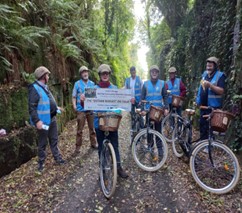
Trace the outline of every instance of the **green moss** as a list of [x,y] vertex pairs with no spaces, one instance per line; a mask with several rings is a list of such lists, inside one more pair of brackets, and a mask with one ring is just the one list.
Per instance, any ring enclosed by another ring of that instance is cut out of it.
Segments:
[[1,117],[0,122],[0,128],[3,128],[7,130],[8,131],[10,130],[14,121],[14,119],[12,113],[12,109],[11,98],[10,94],[9,94],[5,92],[0,92],[0,113]]
[[28,120],[29,120],[28,107],[28,98],[27,89],[25,88],[20,88],[19,90],[11,94],[12,113],[13,121],[14,119],[13,128],[16,124],[17,129],[18,128],[25,125],[25,121]]

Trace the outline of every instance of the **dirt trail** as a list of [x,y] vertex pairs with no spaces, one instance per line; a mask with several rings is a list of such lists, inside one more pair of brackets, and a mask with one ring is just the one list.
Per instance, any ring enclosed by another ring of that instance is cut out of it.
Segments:
[[[98,169],[97,165],[98,159],[97,151],[92,150],[88,148],[84,155],[76,157],[78,160],[82,159],[82,163],[80,167],[76,169],[76,173],[66,181],[74,187],[62,195],[66,197],[61,204],[60,202],[55,208],[54,212],[94,212],[92,211],[101,212],[164,212],[162,211],[174,212],[179,211],[176,202],[176,196],[172,189],[169,173],[167,173],[167,169],[161,169],[160,171],[152,173],[145,172],[138,168],[132,157],[129,145],[129,128],[127,128],[128,118],[127,113],[123,118],[119,133],[121,154],[123,162],[123,166],[129,174],[129,178],[127,179],[118,178],[118,184],[114,195],[112,199],[108,200],[104,197],[100,189],[98,178]],[[75,186],[77,182],[79,183],[79,187]]]
[[84,135],[85,139],[79,156],[72,156],[75,146],[76,121],[74,120],[69,122],[60,136],[60,149],[67,161],[67,165],[61,166],[55,166],[49,148],[44,171],[42,174],[36,173],[37,163],[37,158],[34,158],[10,174],[0,179],[0,212],[6,213],[19,212],[54,212],[58,213],[93,212],[134,212],[138,213],[153,212],[221,212],[242,212],[242,182],[241,178],[235,189],[231,192],[225,195],[215,195],[208,193],[197,186],[192,177],[186,159],[179,159],[175,158],[170,149],[172,144],[168,144],[169,150],[168,159],[164,167],[158,171],[150,173],[143,171],[137,167],[132,157],[129,145],[129,117],[127,113],[124,113],[119,131],[121,158],[123,161],[123,166],[131,176],[127,179],[118,178],[118,184],[114,196],[108,201],[101,192],[98,180],[98,155],[97,151],[90,148],[87,128],[85,128]]

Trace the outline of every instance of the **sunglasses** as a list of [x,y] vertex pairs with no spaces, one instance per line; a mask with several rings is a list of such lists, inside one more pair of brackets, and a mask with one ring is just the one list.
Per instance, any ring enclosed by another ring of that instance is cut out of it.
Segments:
[[107,75],[111,74],[108,72],[105,72],[101,73],[101,76]]

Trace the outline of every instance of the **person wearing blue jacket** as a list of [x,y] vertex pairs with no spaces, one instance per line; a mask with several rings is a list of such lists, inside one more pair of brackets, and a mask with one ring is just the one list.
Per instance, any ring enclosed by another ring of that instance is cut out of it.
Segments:
[[[117,171],[119,176],[123,178],[128,178],[128,175],[124,170],[121,165],[121,161],[119,147],[118,131],[112,131],[114,132],[109,132],[109,135],[106,137],[110,140],[115,152],[116,157],[117,161]],[[100,82],[96,85],[96,88],[104,88],[117,89],[117,86],[111,84],[110,82],[110,78],[111,70],[110,66],[106,64],[101,64],[98,69],[98,73],[100,78]],[[100,155],[102,148],[103,141],[105,137],[105,132],[99,129],[99,119],[96,115],[94,119],[94,124],[97,137],[98,145],[98,153],[100,157]]]
[[[224,73],[219,70],[219,59],[215,57],[209,57],[206,61],[206,70],[203,72],[202,77],[201,83],[199,87],[197,95],[196,100],[197,105],[202,106],[210,106],[216,109],[222,108],[222,95],[224,94],[225,82],[226,77]],[[200,139],[203,140],[208,138],[208,128],[209,130],[208,122],[206,118],[203,118],[203,115],[209,114],[212,111],[209,109],[200,109]]]
[[[149,109],[151,104],[154,106],[165,109],[164,110],[164,114],[165,116],[169,113],[168,108],[168,102],[167,100],[168,96],[166,88],[165,83],[164,81],[159,79],[159,75],[160,71],[159,67],[156,65],[152,65],[149,70],[150,74],[150,80],[147,80],[144,84],[142,88],[142,92],[141,99],[145,100],[150,102],[150,104],[146,104],[146,106],[143,106]],[[156,130],[161,133],[161,122],[155,122],[155,130]],[[157,140],[157,144],[159,155],[162,155],[162,148],[161,144],[159,140]]]
[[37,81],[30,85],[28,89],[29,89],[28,100],[30,119],[31,124],[37,128],[38,136],[38,169],[41,173],[44,167],[44,163],[46,158],[46,152],[45,150],[48,143],[48,138],[53,157],[57,164],[64,164],[65,162],[62,157],[58,148],[58,135],[56,117],[57,112],[61,109],[57,105],[55,100],[52,94],[49,90],[47,84],[49,80],[49,76],[50,72],[46,67],[40,66],[35,70],[34,74]]
[[[170,80],[166,81],[166,87],[170,92],[169,96],[168,97],[168,103],[171,111],[172,107],[172,95],[176,95],[178,96],[185,97],[186,93],[186,88],[184,84],[180,78],[176,77],[177,69],[174,67],[170,67],[168,71],[169,75],[169,79]],[[181,106],[179,107],[177,107],[177,112],[181,117]]]
[[[168,96],[166,87],[164,81],[159,79],[159,75],[160,71],[159,67],[156,65],[152,65],[150,68],[149,73],[150,71],[150,80],[147,80],[142,87],[141,100],[145,100],[150,102],[153,105],[157,107],[164,108],[164,114],[166,115],[169,113],[168,108],[169,108],[168,103]],[[156,123],[155,125],[155,129],[160,132],[161,132],[161,123]],[[149,105],[145,106],[148,108],[151,106]]]
[[75,155],[79,154],[83,139],[83,130],[85,125],[86,119],[88,126],[89,130],[89,134],[90,144],[92,148],[97,149],[97,145],[96,134],[94,128],[93,121],[94,123],[94,117],[92,112],[84,110],[84,102],[85,94],[84,96],[85,90],[85,88],[94,88],[95,83],[89,80],[89,76],[89,70],[86,66],[82,66],[81,68],[80,66],[79,72],[81,79],[75,82],[72,94],[72,102],[74,111],[77,113],[77,127],[76,142],[76,146],[74,154]]
[[141,91],[143,84],[143,82],[140,77],[136,75],[136,69],[133,65],[130,69],[130,72],[131,76],[125,80],[125,87],[126,89],[130,89],[132,90],[132,94],[135,99],[135,103],[133,104],[132,105],[131,112],[135,112],[135,107],[136,109],[139,105],[141,101]]

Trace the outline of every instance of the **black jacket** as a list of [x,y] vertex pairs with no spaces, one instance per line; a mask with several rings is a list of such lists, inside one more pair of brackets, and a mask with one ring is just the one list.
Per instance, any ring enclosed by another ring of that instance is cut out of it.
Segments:
[[57,105],[50,91],[48,91],[44,88],[43,88],[37,81],[30,85],[29,84],[28,91],[28,99],[29,113],[32,120],[35,125],[39,120],[40,120],[37,113],[37,108],[40,97],[38,93],[34,87],[33,84],[37,84],[44,89],[44,90],[48,96],[50,101],[50,110],[51,118],[55,116],[56,114],[57,109]]

